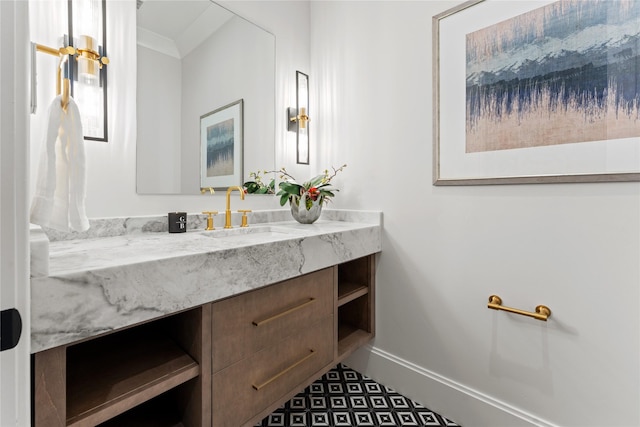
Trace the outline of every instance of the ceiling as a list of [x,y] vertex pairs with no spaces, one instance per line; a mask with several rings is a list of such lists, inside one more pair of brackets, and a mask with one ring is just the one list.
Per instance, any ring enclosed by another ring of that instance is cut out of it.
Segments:
[[218,30],[225,23],[235,15],[222,7],[208,0],[138,0],[137,21],[139,43],[147,47],[181,58],[183,57]]

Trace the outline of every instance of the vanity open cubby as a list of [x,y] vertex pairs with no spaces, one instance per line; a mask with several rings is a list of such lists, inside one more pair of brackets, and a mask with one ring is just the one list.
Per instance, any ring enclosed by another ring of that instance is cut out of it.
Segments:
[[343,360],[355,350],[370,340],[375,334],[375,318],[374,314],[375,298],[375,255],[370,255],[341,264],[337,266],[337,278],[336,282],[337,288],[336,309],[337,335],[336,358],[338,362]]
[[34,426],[142,426],[140,419],[148,419],[151,413],[157,421],[149,425],[157,426],[204,425],[210,417],[206,410],[210,395],[210,335],[203,333],[203,328],[210,320],[210,305],[206,305],[151,322],[81,342],[55,348],[34,354],[32,360],[34,400],[33,422]]

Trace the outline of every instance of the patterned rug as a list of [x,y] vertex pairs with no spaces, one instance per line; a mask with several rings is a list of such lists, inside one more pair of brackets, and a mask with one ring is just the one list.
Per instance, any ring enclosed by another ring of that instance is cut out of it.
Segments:
[[280,408],[256,425],[256,427],[282,427],[307,426],[320,427],[365,426],[437,426],[445,427],[460,426],[419,404],[341,364],[339,364]]

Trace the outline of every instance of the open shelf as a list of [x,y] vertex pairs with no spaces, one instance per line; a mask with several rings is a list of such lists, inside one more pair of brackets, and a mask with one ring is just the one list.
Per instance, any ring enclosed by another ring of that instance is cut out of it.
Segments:
[[337,285],[337,299],[336,303],[337,313],[336,319],[338,332],[337,353],[337,361],[341,361],[358,348],[370,340],[375,334],[374,308],[375,264],[374,254],[343,263],[338,266]]
[[176,407],[175,400],[175,393],[169,391],[122,414],[98,426],[99,427],[184,427],[182,412]]
[[369,290],[368,291],[368,286],[360,283],[350,282],[340,283],[338,289],[338,307],[339,307],[354,300],[355,299],[367,294]]
[[367,342],[372,338],[373,334],[364,330],[345,324],[338,324],[338,358],[341,359],[345,357],[353,351]]
[[96,425],[128,410],[198,376],[200,372],[200,365],[170,338],[149,327],[139,327],[69,347],[67,351],[67,426]]

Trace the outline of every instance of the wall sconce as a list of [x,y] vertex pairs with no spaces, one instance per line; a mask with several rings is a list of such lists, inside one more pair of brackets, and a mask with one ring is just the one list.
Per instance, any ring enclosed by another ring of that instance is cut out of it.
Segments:
[[296,75],[296,108],[288,107],[288,130],[297,133],[296,146],[296,160],[298,164],[309,164],[309,127],[308,123],[310,119],[308,115],[309,101],[309,76],[297,70]]
[[85,140],[107,141],[107,78],[105,65],[109,63],[106,53],[106,0],[68,0],[68,13],[69,33],[66,37],[69,45],[75,47],[77,52],[76,61],[71,61],[69,69],[69,76],[71,83],[71,93],[81,112],[83,132]]

